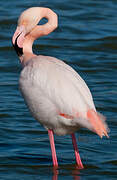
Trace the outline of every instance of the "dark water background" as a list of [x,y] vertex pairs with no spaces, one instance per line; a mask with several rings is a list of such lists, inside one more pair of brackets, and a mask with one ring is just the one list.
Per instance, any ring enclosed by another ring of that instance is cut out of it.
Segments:
[[[26,0],[28,1],[21,0],[3,1],[5,0],[0,0],[0,180],[31,180],[50,179],[57,180],[57,178],[63,180],[69,179],[82,180],[89,179],[93,180],[96,179],[117,179],[117,94],[117,11],[117,0],[39,0]],[[48,36],[42,38],[35,42],[34,50],[40,54],[54,56],[66,61],[70,65],[84,78],[90,88],[93,95],[97,110],[105,115],[110,128],[109,139],[105,138],[101,139],[93,133],[86,130],[81,130],[76,134],[78,142],[81,157],[85,168],[80,171],[76,169],[73,150],[70,137],[69,136],[61,137],[55,136],[55,140],[58,159],[60,166],[58,171],[53,171],[50,147],[47,131],[37,122],[32,118],[26,107],[18,89],[18,80],[21,69],[21,67],[17,57],[12,47],[11,38],[16,27],[17,18],[24,9],[33,6],[42,6],[52,8],[59,16],[59,26],[57,30]]]

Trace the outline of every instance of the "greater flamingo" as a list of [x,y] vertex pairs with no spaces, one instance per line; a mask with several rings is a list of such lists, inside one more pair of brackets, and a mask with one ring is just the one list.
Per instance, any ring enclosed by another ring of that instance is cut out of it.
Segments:
[[[47,35],[53,31],[58,26],[57,17],[55,12],[48,8],[38,7],[33,7],[26,10],[20,15],[17,28],[13,36],[12,41],[14,47],[20,59],[23,69],[21,73],[19,82],[20,90],[29,109],[33,117],[39,121],[48,131],[50,142],[52,154],[53,164],[54,167],[58,167],[58,165],[55,147],[53,133],[59,135],[63,135],[70,134],[72,138],[72,141],[75,152],[76,161],[79,168],[83,168],[76,142],[75,133],[80,127],[84,127],[98,134],[102,138],[103,135],[108,137],[108,128],[106,123],[105,118],[96,111],[90,91],[83,79],[81,78],[73,68],[66,64],[62,61],[56,58],[48,56],[36,55],[32,53],[32,47],[34,40],[41,36]],[[38,25],[39,21],[43,18],[47,18],[48,22],[43,25]]]

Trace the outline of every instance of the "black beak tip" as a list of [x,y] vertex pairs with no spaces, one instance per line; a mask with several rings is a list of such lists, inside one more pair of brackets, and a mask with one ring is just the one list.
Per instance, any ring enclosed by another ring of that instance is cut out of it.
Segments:
[[20,48],[17,43],[17,40],[20,35],[21,34],[19,34],[16,39],[14,45],[12,41],[12,44],[18,56],[21,57],[23,54],[23,48]]

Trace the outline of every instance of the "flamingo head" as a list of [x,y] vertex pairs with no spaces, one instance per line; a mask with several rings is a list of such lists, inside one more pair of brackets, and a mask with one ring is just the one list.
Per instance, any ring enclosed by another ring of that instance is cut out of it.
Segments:
[[[13,45],[19,57],[23,55],[23,50],[27,48],[26,40],[28,40],[28,45],[29,47],[29,39],[31,43],[30,44],[32,46],[33,41],[39,37],[45,35],[47,35],[55,29],[56,29],[58,24],[57,17],[56,13],[55,13],[51,10],[49,8],[37,7],[33,7],[24,11],[20,16],[18,20],[18,25],[14,34],[12,40]],[[39,21],[44,17],[47,18],[48,22],[46,24],[42,25],[38,25]],[[25,40],[25,44],[24,42]],[[24,43],[24,47],[23,45]]]
[[41,12],[39,7],[34,7],[30,8],[24,11],[20,16],[18,20],[18,25],[14,34],[12,38],[12,42],[15,49],[18,55],[18,56],[22,56],[23,52],[23,45],[26,35],[28,35],[35,27],[38,23],[41,18]]

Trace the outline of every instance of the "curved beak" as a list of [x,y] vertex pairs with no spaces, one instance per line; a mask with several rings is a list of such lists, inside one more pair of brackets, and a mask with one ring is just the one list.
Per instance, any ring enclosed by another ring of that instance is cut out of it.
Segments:
[[18,56],[22,56],[23,54],[23,43],[25,39],[25,34],[26,34],[24,26],[18,26],[12,38],[12,43],[15,50],[18,55]]

